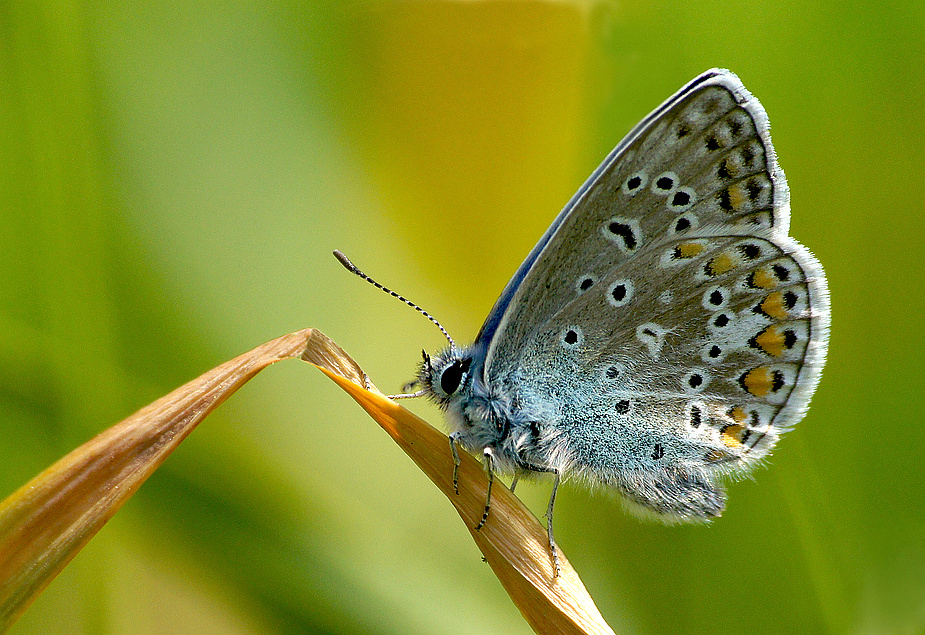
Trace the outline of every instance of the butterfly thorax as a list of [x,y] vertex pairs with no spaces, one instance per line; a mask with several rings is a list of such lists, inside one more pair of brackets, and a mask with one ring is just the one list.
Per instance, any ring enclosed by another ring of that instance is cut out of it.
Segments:
[[490,448],[496,463],[496,470],[505,473],[556,472],[564,467],[565,457],[557,459],[555,431],[547,424],[552,417],[549,406],[538,405],[535,400],[527,399],[507,381],[485,382],[482,375],[483,368],[480,361],[483,357],[475,345],[464,349],[450,347],[433,357],[425,355],[418,373],[418,382],[424,389],[425,393],[447,412],[453,438],[469,451],[477,455]]

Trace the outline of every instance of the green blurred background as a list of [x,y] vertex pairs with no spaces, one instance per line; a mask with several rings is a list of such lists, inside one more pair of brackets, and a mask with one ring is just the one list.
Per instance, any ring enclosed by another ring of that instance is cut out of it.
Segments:
[[[530,2],[222,2],[1,2],[0,20],[0,497],[6,496],[71,448],[192,377],[268,339],[309,325],[320,328],[353,355],[386,393],[411,378],[422,348],[440,348],[442,336],[419,315],[347,274],[329,254],[335,248],[439,317],[457,340],[471,339],[511,273],[574,190],[631,126],[696,74],[713,66],[730,67],[765,104],[792,192],[792,235],[815,251],[828,273],[834,307],[830,359],[811,411],[754,479],[732,485],[729,511],[710,527],[662,527],[629,519],[613,499],[566,484],[557,501],[557,537],[607,619],[619,633],[921,633],[925,627],[925,424],[921,421],[923,337],[923,142],[925,138],[925,5],[919,0],[892,2]],[[13,633],[529,633],[446,500],[352,401],[312,367],[290,361],[263,372],[202,425],[28,610]],[[518,491],[541,514],[550,484],[539,482]],[[409,407],[440,426],[440,414],[423,402]]]

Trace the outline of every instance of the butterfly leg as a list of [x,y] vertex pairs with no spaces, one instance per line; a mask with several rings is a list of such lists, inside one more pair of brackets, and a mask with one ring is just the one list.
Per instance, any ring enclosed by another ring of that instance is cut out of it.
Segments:
[[518,483],[520,476],[519,474],[515,473],[510,484],[509,489],[513,494]]
[[454,462],[454,466],[452,480],[456,495],[459,495],[458,480],[458,472],[460,464],[460,460],[458,452],[458,446],[459,432],[452,432],[449,437],[450,446]]
[[[521,469],[535,472],[550,473],[554,473],[555,477],[553,487],[548,505],[546,514],[547,520],[547,530],[550,552],[554,568],[554,574],[557,578],[561,572],[558,554],[558,549],[554,538],[553,527],[553,517],[554,505],[558,487],[561,480],[561,475],[560,471],[554,468],[526,462],[522,462],[518,465]],[[510,488],[512,493],[520,475],[516,472]]]
[[491,493],[494,477],[494,458],[491,448],[487,447],[483,450],[485,461],[485,466],[488,478],[486,501],[482,518],[474,530],[479,531],[485,524],[489,516],[491,499]]
[[[418,398],[426,395],[426,391],[422,389],[412,393],[403,393],[390,395],[386,395],[388,399],[403,399]],[[368,391],[371,386],[367,386]]]
[[553,518],[554,504],[561,477],[560,471],[556,470],[554,483],[546,514],[547,518],[547,529],[549,546],[554,567],[554,576],[559,578],[560,570],[560,566],[557,546],[554,538],[553,527]]

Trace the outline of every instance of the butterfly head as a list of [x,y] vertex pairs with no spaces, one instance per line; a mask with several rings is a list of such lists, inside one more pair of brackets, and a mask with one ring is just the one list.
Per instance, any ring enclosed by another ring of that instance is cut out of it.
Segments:
[[472,356],[465,351],[452,346],[433,357],[423,351],[423,361],[419,369],[416,383],[424,388],[425,393],[435,399],[441,407],[446,407],[453,397],[461,392],[470,382],[470,371],[472,363]]

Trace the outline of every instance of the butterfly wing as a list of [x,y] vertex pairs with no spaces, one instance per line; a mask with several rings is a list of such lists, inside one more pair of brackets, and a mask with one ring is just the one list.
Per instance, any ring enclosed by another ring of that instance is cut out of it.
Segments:
[[[706,83],[730,84],[730,88],[748,95],[741,83],[735,75],[725,69],[711,69],[691,81],[634,127],[608,155],[571,198],[511,278],[487,317],[476,339],[477,344],[486,344],[492,340],[515,294],[545,248],[567,218],[571,217],[577,208],[587,207],[588,203],[585,199],[590,191],[597,189],[603,181],[614,182],[614,164],[622,157],[626,157],[629,148],[650,132],[655,124],[687,96],[695,92]],[[789,195],[785,184],[782,195],[783,199],[778,202],[782,212],[780,221],[789,225]],[[759,105],[763,128],[767,130],[767,119]],[[785,225],[784,234],[789,230]]]
[[764,109],[729,71],[712,70],[696,78],[639,124],[612,152],[567,205],[509,283],[476,341],[487,348],[484,381],[521,387],[519,398],[531,411],[544,412],[556,403],[542,456],[560,456],[574,471],[621,488],[628,498],[650,511],[683,517],[714,516],[722,506],[722,493],[710,482],[710,474],[733,471],[768,453],[780,433],[796,423],[806,410],[824,362],[829,318],[827,289],[821,266],[805,248],[789,238],[789,192],[772,147]]

